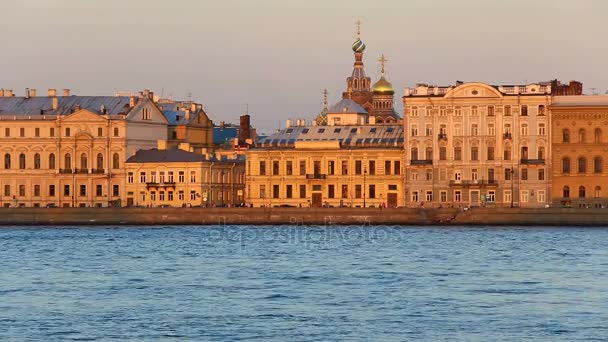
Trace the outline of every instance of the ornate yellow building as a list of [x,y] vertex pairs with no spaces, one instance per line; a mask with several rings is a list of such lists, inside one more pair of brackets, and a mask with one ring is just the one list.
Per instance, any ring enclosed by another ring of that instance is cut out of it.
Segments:
[[24,97],[16,97],[11,90],[0,90],[0,152],[3,162],[0,172],[0,206],[99,206],[118,205],[124,194],[125,173],[124,161],[138,150],[153,148],[159,139],[166,139],[168,121],[149,96],[73,96],[67,88],[60,97],[54,89],[49,89],[47,96],[37,96],[35,89],[27,89]]
[[210,159],[199,153],[194,153],[177,149],[164,149],[165,142],[160,142],[159,149],[141,150],[127,160],[126,165],[126,205],[151,207],[166,206],[174,207],[193,206],[236,206],[244,203],[245,162],[243,158],[231,160],[227,159]]
[[551,107],[552,117],[552,158],[554,167],[552,180],[553,204],[557,206],[590,207],[608,207],[608,172],[604,163],[608,158],[608,96],[556,96]]
[[551,103],[551,85],[547,83],[495,86],[482,83],[458,83],[453,86],[432,86],[420,84],[413,88],[406,88],[403,100],[406,137],[405,149],[406,185],[406,197],[408,206],[483,205],[533,207],[542,207],[550,202],[548,196],[551,190],[551,182],[549,177],[551,145],[549,139],[551,132],[548,108]]
[[370,125],[350,125],[348,126],[318,126],[308,127],[302,126],[288,127],[264,139],[254,148],[247,151],[247,168],[246,185],[247,203],[257,207],[296,206],[309,207],[334,206],[361,207],[400,206],[404,205],[403,188],[403,127],[399,125],[374,126]]

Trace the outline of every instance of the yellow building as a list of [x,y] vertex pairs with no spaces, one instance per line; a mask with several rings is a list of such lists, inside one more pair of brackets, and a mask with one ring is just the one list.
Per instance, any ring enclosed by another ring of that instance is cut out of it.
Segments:
[[213,123],[209,118],[204,110],[202,105],[189,101],[185,102],[166,100],[160,100],[157,104],[169,122],[168,131],[168,146],[173,147],[177,147],[181,144],[188,144],[192,151],[198,153],[209,153],[213,148]]
[[590,207],[608,207],[608,171],[605,167],[605,161],[608,157],[608,96],[556,96],[551,107],[552,127],[553,134],[552,139],[553,162],[552,183],[553,204],[557,206]]
[[400,206],[404,205],[403,188],[403,127],[399,125],[374,126],[370,125],[353,125],[351,126],[302,126],[288,127],[264,139],[254,148],[247,151],[247,203],[257,207],[298,206],[307,207],[335,206],[360,207]]
[[150,94],[138,96],[73,96],[67,88],[60,97],[54,89],[49,89],[47,96],[38,96],[34,89],[27,89],[24,97],[16,97],[11,90],[0,90],[0,152],[3,162],[0,172],[0,206],[99,206],[118,205],[124,193],[125,174],[124,161],[138,150],[155,147],[158,139],[166,139],[168,121],[153,101]]
[[[233,160],[225,159],[221,160],[209,159],[204,155],[176,149],[151,149],[139,151],[126,161],[126,195],[125,202],[127,206],[141,206],[150,207],[167,206],[174,207],[197,206],[236,206],[244,203],[245,162],[242,158]],[[158,144],[161,148],[165,143]]]

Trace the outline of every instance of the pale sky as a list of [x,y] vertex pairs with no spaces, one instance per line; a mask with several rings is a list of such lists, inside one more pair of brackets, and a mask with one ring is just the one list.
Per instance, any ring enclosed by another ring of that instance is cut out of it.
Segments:
[[21,97],[26,87],[35,88],[44,95],[48,88],[71,88],[76,95],[112,95],[118,91],[136,91],[147,88],[175,99],[192,99],[205,105],[212,121],[237,122],[248,102],[253,124],[262,131],[271,132],[290,118],[313,118],[321,107],[321,92],[326,87],[330,93],[330,104],[339,101],[354,60],[350,46],[356,37],[355,20],[362,20],[362,40],[366,43],[365,60],[367,74],[375,81],[379,73],[378,57],[383,53],[388,57],[387,75],[396,90],[395,101],[400,114],[403,88],[417,83],[452,84],[457,80],[505,84],[553,80],[582,80],[586,94],[594,87],[602,94],[608,90],[608,0],[598,0],[258,0],[0,0],[0,32],[3,45],[0,55],[0,88],[12,89]]

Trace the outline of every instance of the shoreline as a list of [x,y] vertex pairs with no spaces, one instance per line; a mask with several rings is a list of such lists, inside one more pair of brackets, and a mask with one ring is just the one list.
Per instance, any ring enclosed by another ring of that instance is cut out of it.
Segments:
[[127,226],[142,225],[317,225],[324,226],[369,225],[445,226],[551,226],[608,227],[608,209],[566,208],[475,208],[464,211],[456,208],[398,208],[392,209],[364,208],[0,208],[0,226],[33,226],[56,225],[92,226],[109,225]]

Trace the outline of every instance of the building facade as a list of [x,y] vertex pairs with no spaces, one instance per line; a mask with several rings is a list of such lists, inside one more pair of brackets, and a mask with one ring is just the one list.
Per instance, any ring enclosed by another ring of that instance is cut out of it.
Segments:
[[0,173],[0,206],[6,207],[55,206],[67,207],[120,205],[120,200],[123,195],[125,178],[124,161],[138,150],[155,147],[158,139],[167,139],[167,120],[151,99],[144,96],[73,96],[67,88],[60,97],[54,89],[50,89],[47,96],[37,96],[35,89],[27,89],[24,97],[16,97],[11,90],[0,90],[0,146],[3,163]]
[[552,127],[552,163],[554,167],[552,171],[552,193],[553,205],[557,206],[588,207],[597,207],[604,208],[608,207],[608,171],[605,167],[605,162],[608,158],[608,96],[556,96],[551,107]]
[[550,203],[551,182],[549,172],[551,168],[551,145],[549,139],[551,132],[551,125],[548,109],[551,103],[551,85],[547,83],[520,85],[494,86],[482,83],[465,83],[459,82],[455,85],[442,87],[420,84],[413,88],[405,88],[404,106],[406,189],[407,206],[473,206],[486,205],[497,206],[542,207]]
[[404,205],[403,188],[403,127],[399,125],[374,126],[370,125],[352,125],[350,126],[301,126],[289,127],[269,136],[247,152],[247,203],[257,207],[278,207],[282,206],[305,207],[339,206],[350,207],[395,207]]
[[238,206],[244,203],[245,162],[243,158],[228,160],[209,159],[204,155],[177,149],[164,149],[162,141],[158,149],[140,150],[126,161],[126,181],[125,202],[127,206],[159,207],[165,206],[174,207],[185,207],[200,206],[207,207]]

